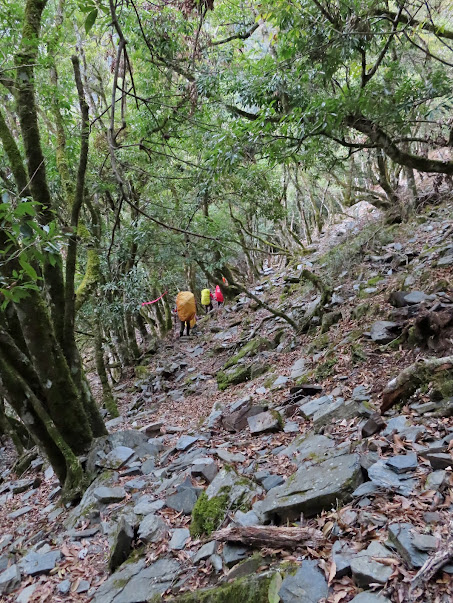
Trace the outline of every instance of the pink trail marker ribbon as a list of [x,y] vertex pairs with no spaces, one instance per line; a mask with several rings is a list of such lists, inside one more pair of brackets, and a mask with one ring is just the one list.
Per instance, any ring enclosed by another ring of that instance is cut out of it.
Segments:
[[143,302],[141,305],[143,306],[153,304],[155,303],[164,297],[167,293],[167,291],[165,291],[161,296],[154,300],[147,302]]

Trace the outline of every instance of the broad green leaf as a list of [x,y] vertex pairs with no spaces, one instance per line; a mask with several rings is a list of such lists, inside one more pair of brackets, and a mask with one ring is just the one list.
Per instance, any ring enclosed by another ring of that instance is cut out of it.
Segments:
[[271,579],[268,591],[268,599],[269,603],[280,603],[280,597],[278,594],[282,584],[282,578],[279,572],[276,572]]
[[95,22],[98,14],[98,9],[95,9],[90,12],[87,17],[85,21],[85,32],[88,34]]

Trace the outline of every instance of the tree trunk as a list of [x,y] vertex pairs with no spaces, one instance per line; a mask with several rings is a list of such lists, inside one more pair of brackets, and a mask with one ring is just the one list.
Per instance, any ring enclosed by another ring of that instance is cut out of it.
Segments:
[[119,415],[118,409],[109,383],[105,366],[104,355],[101,326],[99,320],[95,320],[93,324],[95,337],[94,337],[96,369],[101,383],[102,391],[103,405],[108,411],[112,418],[120,416]]

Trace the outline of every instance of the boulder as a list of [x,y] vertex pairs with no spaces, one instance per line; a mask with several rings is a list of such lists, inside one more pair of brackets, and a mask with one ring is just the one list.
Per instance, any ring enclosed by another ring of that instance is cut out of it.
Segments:
[[235,565],[250,555],[250,550],[246,547],[242,545],[230,544],[228,543],[224,545],[222,553],[225,565],[229,568],[233,567]]
[[169,548],[172,550],[182,550],[190,539],[190,533],[188,529],[184,528],[177,528],[173,530],[171,539],[169,543]]
[[269,520],[276,516],[283,521],[297,519],[302,512],[306,517],[312,517],[324,510],[329,510],[338,504],[344,503],[351,499],[351,494],[363,480],[359,457],[355,453],[334,458],[328,459],[317,465],[302,465],[297,472],[288,478],[284,485],[272,489],[264,500],[255,503],[253,509],[259,517]]
[[268,411],[260,413],[254,416],[248,417],[247,421],[250,429],[251,434],[258,434],[266,432],[275,431],[282,429],[282,419],[277,411]]
[[117,446],[110,451],[107,455],[99,464],[103,466],[104,468],[109,469],[117,470],[125,466],[128,461],[134,456],[134,449],[124,446]]
[[295,361],[290,370],[290,378],[293,379],[297,379],[301,377],[305,374],[306,368],[306,359],[303,357]]
[[184,436],[180,437],[175,446],[177,451],[184,451],[186,450],[194,444],[198,439],[199,438],[195,437],[186,435]]
[[357,553],[357,551],[351,547],[349,542],[338,540],[332,545],[331,555],[336,567],[336,578],[340,578],[351,573],[351,562]]
[[209,457],[201,457],[195,460],[191,468],[191,472],[192,476],[197,477],[201,477],[209,483],[211,483],[218,472],[217,465],[213,459]]
[[222,426],[227,430],[231,432],[242,431],[247,425],[248,418],[259,414],[265,411],[268,407],[261,405],[252,405],[250,401],[247,404],[242,406],[237,410],[227,415],[222,418]]
[[317,561],[311,560],[304,560],[295,574],[285,577],[278,593],[281,603],[316,603],[327,598],[329,590],[327,582],[324,573],[319,569]]
[[398,455],[386,460],[386,465],[397,474],[401,474],[410,471],[414,471],[418,466],[418,462],[416,453],[409,453],[404,455]]
[[385,344],[389,343],[395,339],[399,334],[401,328],[397,323],[389,321],[377,321],[372,324],[371,330],[371,339],[377,343]]
[[413,492],[418,483],[418,479],[408,479],[405,475],[401,477],[391,469],[388,467],[385,459],[381,459],[368,468],[368,476],[375,485],[388,490],[393,490],[398,493],[407,496]]

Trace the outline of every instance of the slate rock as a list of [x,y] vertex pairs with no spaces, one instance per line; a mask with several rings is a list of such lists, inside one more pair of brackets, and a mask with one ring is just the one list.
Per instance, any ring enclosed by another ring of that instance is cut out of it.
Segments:
[[349,603],[391,603],[390,599],[381,595],[371,592],[362,592],[353,598]]
[[300,407],[300,411],[303,417],[309,420],[313,419],[314,415],[319,412],[330,407],[330,405],[334,402],[334,398],[331,396],[322,396],[322,397],[314,399],[304,403]]
[[32,506],[25,506],[13,512],[8,514],[7,517],[10,519],[16,519],[26,514],[32,510]]
[[165,522],[159,517],[153,514],[152,514],[145,517],[141,522],[138,529],[138,536],[141,541],[147,543],[156,542],[165,537],[168,532],[168,528]]
[[71,540],[76,541],[92,537],[99,532],[99,526],[94,526],[96,527],[86,529],[84,530],[69,530],[68,532],[68,536],[69,536]]
[[21,573],[19,568],[17,564],[14,564],[0,574],[0,595],[5,595],[10,593],[14,590],[20,585],[21,579]]
[[388,321],[377,321],[372,324],[371,330],[371,339],[377,343],[381,343],[384,344],[389,343],[395,339],[398,335],[397,331],[401,329],[398,324],[394,322]]
[[198,497],[197,492],[195,488],[183,488],[174,494],[166,498],[166,506],[179,512],[181,512],[186,515],[190,515],[194,507]]
[[288,478],[284,485],[272,489],[264,500],[258,502],[252,507],[258,516],[268,520],[276,516],[284,521],[297,519],[301,512],[307,517],[311,517],[319,513],[323,510],[329,510],[334,506],[345,502],[351,499],[351,494],[363,480],[359,457],[355,454],[351,454],[329,459],[317,465],[308,466],[302,465],[297,472]]
[[333,403],[317,411],[313,417],[313,427],[316,432],[323,426],[329,424],[333,421],[341,422],[343,420],[348,420],[356,417],[359,413],[359,404],[353,400],[346,401],[342,398],[337,398]]
[[386,424],[382,417],[377,413],[373,413],[368,419],[362,428],[362,437],[369,437],[375,434],[384,429]]
[[134,449],[124,446],[118,446],[113,448],[102,461],[101,463],[104,468],[116,470],[121,468],[125,466],[128,461],[134,456]]
[[222,448],[217,448],[215,452],[220,459],[228,463],[241,462],[245,462],[246,458],[243,454],[239,453],[231,453],[226,450]]
[[323,388],[321,385],[313,384],[304,384],[300,385],[294,386],[290,388],[290,395],[296,402],[307,396],[314,395],[318,395],[322,392]]
[[414,547],[420,551],[425,552],[433,552],[438,548],[439,540],[434,536],[426,534],[421,534],[417,532],[412,533],[412,543]]
[[227,492],[229,499],[229,505],[237,504],[237,501],[241,501],[241,505],[246,505],[250,503],[256,494],[262,493],[262,490],[251,481],[238,474],[232,468],[220,470],[210,485],[206,488],[205,492],[208,499],[218,496],[221,492]]
[[340,578],[351,573],[351,561],[356,555],[357,551],[351,547],[349,542],[338,540],[333,545],[331,551],[332,559],[336,567],[336,578]]
[[287,456],[296,455],[299,463],[308,459],[313,459],[320,460],[335,453],[335,441],[327,436],[310,433],[307,435],[301,436],[295,439],[290,446],[286,448],[283,453]]
[[268,491],[283,484],[285,480],[282,476],[276,475],[270,475],[264,479],[261,483],[263,487],[266,491]]
[[134,530],[132,525],[123,516],[119,521],[115,532],[111,539],[109,562],[108,564],[111,572],[113,572],[129,557],[134,537]]
[[292,366],[290,370],[291,371],[290,375],[291,379],[297,379],[304,375],[306,370],[306,360],[303,356],[302,358],[298,359]]
[[101,503],[105,504],[109,504],[113,503],[120,502],[126,498],[126,493],[125,489],[119,486],[112,487],[100,486],[94,490],[94,497]]
[[200,561],[208,558],[217,552],[217,541],[210,541],[205,544],[193,555],[192,559],[192,563],[195,564],[199,563]]
[[281,603],[317,603],[322,599],[327,598],[329,590],[327,582],[323,572],[319,569],[317,561],[313,560],[304,560],[300,567],[294,575],[286,577],[283,581],[280,589],[278,593]]
[[177,441],[175,446],[178,451],[184,451],[191,447],[198,439],[199,438],[195,437],[187,435],[183,436]]
[[409,471],[413,471],[418,467],[417,455],[414,453],[409,453],[404,455],[398,455],[386,460],[386,465],[397,474],[401,474]]
[[55,568],[62,555],[58,549],[44,553],[38,552],[30,552],[23,558],[19,564],[26,575],[35,576],[43,574],[48,574],[51,570]]
[[272,390],[280,389],[284,387],[285,387],[289,380],[289,377],[279,375],[277,378],[273,383],[271,387]]
[[437,470],[428,475],[424,487],[424,491],[431,490],[441,490],[447,482],[447,472],[443,470]]
[[421,291],[414,291],[410,293],[409,293],[404,296],[404,298],[407,304],[411,305],[415,305],[421,303],[425,301],[432,300],[432,296],[427,295]]
[[39,584],[30,584],[30,585],[24,588],[17,597],[16,599],[16,603],[29,603],[38,585]]
[[354,401],[360,402],[364,402],[369,400],[370,399],[370,395],[367,389],[364,385],[359,385],[354,388],[351,397]]
[[143,559],[135,563],[126,563],[105,582],[101,586],[96,593],[93,603],[142,603],[150,600],[166,591],[172,584],[180,571],[180,565],[175,559],[160,559],[146,567],[145,560]]
[[129,492],[142,490],[146,488],[148,484],[144,479],[136,478],[134,479],[129,481],[124,484],[124,488]]
[[229,568],[233,567],[235,565],[250,555],[250,551],[247,547],[240,545],[225,543],[222,553],[225,565]]
[[75,592],[79,594],[81,594],[87,592],[90,588],[91,585],[89,581],[85,580],[81,580]]
[[182,550],[190,539],[190,531],[185,528],[177,528],[173,530],[171,539],[169,543],[169,548],[172,550]]
[[365,550],[356,554],[355,558],[351,560],[351,569],[355,583],[361,587],[366,587],[373,583],[385,584],[393,572],[393,567],[380,563],[375,559],[392,557],[391,552],[385,547],[377,541],[373,541]]
[[252,556],[242,561],[237,564],[228,572],[227,577],[228,580],[234,580],[255,574],[258,569],[262,563],[262,559],[256,556]]
[[382,433],[383,436],[388,436],[395,432],[400,433],[411,426],[408,416],[400,415],[402,416],[393,417],[388,421],[387,425]]
[[282,427],[281,423],[281,419],[278,413],[269,411],[267,411],[251,417],[247,419],[251,434],[258,434],[266,432],[271,432],[280,430]]
[[252,405],[249,401],[247,404],[243,405],[237,410],[225,416],[222,420],[222,425],[226,430],[231,432],[242,431],[248,424],[248,418],[258,415],[263,412],[266,411],[267,407],[262,405]]
[[453,466],[453,459],[451,455],[446,453],[428,453],[423,455],[430,463],[433,469],[434,470],[445,469]]
[[253,526],[260,525],[259,519],[255,512],[251,510],[245,513],[241,510],[237,510],[233,517],[233,521],[235,525],[243,527]]
[[381,459],[372,465],[368,470],[368,476],[373,483],[385,489],[394,490],[398,493],[407,496],[411,494],[418,484],[418,479],[408,479],[404,476],[401,477],[388,467],[385,459]]
[[10,488],[11,491],[14,495],[17,494],[24,492],[29,489],[32,488],[35,480],[33,479],[22,479],[11,483]]
[[195,477],[201,477],[209,483],[211,483],[218,472],[217,465],[213,459],[208,457],[201,457],[200,459],[196,459],[193,464],[191,470],[191,474]]
[[98,488],[113,485],[117,480],[119,475],[111,471],[106,471],[106,472],[98,476],[87,489],[84,494],[81,501],[78,506],[72,509],[64,523],[67,528],[74,528],[80,517],[84,517],[95,507],[99,505],[99,500],[94,493]]
[[426,552],[422,552],[415,547],[412,541],[414,528],[412,524],[408,523],[396,523],[389,525],[388,530],[389,539],[395,546],[397,551],[406,562],[410,568],[416,568],[421,567],[429,556]]

